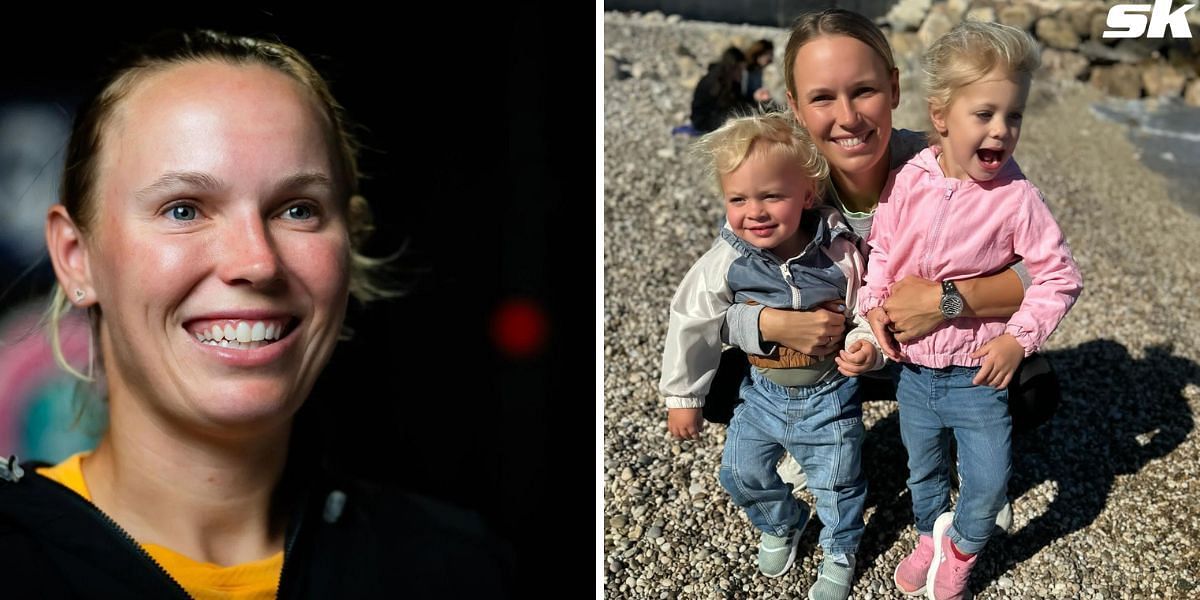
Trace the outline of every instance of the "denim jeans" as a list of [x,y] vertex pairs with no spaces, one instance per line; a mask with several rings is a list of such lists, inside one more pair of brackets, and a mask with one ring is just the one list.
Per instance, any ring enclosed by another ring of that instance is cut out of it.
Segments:
[[744,509],[755,528],[782,537],[803,518],[789,486],[781,480],[776,470],[776,463],[785,450],[795,457],[807,475],[808,487],[816,498],[817,514],[824,526],[818,540],[828,554],[855,554],[862,535],[867,485],[861,469],[861,450],[864,434],[861,405],[856,397],[857,379],[838,376],[834,380],[813,386],[787,387],[775,384],[753,369],[739,390],[744,402],[736,407],[727,431],[719,479],[735,503]]
[[963,553],[977,553],[984,547],[994,527],[996,516],[1006,500],[1007,485],[1011,470],[1011,418],[1008,412],[1008,390],[974,385],[972,380],[980,368],[953,366],[937,369],[901,363],[895,367],[898,371],[897,397],[899,404],[899,421],[902,440],[908,454],[909,476],[907,484],[911,493],[917,532],[931,535],[936,518],[950,508],[949,445],[952,434],[957,444],[959,484],[959,498],[953,524],[946,534]]

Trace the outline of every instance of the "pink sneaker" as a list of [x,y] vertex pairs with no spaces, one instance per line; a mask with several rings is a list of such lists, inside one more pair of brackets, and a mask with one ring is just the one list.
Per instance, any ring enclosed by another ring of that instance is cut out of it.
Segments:
[[925,593],[927,574],[933,558],[933,538],[928,535],[920,535],[918,543],[913,552],[899,563],[895,570],[893,580],[898,589],[906,596],[918,596]]
[[970,573],[979,555],[972,555],[968,560],[960,560],[951,549],[952,542],[945,533],[953,522],[953,512],[946,512],[939,516],[935,522],[933,537],[934,554],[932,565],[928,572],[926,581],[927,597],[933,600],[963,600],[969,596],[968,584]]

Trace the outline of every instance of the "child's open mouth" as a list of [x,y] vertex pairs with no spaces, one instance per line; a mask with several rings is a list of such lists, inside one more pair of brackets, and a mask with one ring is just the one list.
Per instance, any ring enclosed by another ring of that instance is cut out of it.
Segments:
[[1002,150],[981,149],[977,151],[977,156],[981,164],[985,169],[992,170],[998,169],[1002,166],[1004,153]]

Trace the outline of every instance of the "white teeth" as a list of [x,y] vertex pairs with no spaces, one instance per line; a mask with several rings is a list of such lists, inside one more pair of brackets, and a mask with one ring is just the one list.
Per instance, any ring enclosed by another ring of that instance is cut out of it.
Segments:
[[198,341],[224,347],[246,349],[264,346],[282,337],[284,324],[271,321],[239,321],[220,324],[214,324],[211,328],[192,332]]
[[835,140],[839,145],[845,148],[849,148],[858,145],[862,143],[862,137],[856,137],[852,138]]

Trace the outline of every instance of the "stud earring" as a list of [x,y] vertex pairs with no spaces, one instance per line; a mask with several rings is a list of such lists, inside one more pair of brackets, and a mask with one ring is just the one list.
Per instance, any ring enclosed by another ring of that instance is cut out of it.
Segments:
[[80,288],[76,288],[74,291],[74,296],[76,301],[82,301],[87,294]]

